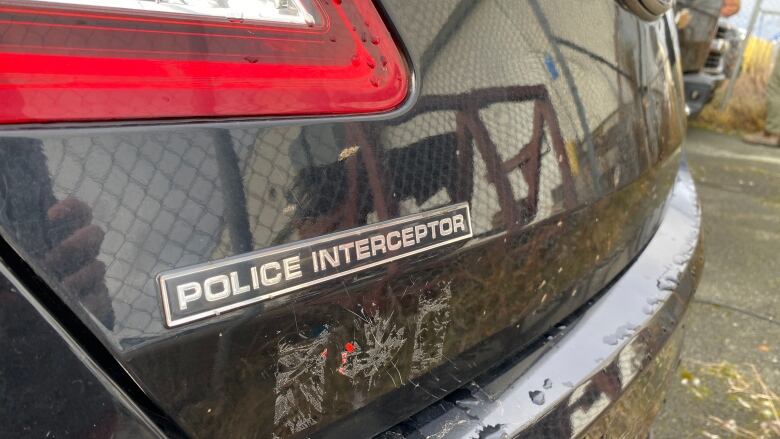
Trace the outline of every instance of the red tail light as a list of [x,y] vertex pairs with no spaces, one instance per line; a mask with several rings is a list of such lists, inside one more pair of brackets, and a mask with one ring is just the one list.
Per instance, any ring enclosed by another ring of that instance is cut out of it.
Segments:
[[399,105],[406,97],[409,81],[409,69],[371,0],[38,0],[0,1],[0,123],[166,118],[352,114],[387,111]]

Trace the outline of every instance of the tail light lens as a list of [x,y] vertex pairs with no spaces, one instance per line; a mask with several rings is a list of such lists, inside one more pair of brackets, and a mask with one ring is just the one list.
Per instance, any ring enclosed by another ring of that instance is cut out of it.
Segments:
[[355,114],[387,111],[399,105],[408,94],[409,69],[371,0],[0,0],[0,103],[0,123],[169,118]]

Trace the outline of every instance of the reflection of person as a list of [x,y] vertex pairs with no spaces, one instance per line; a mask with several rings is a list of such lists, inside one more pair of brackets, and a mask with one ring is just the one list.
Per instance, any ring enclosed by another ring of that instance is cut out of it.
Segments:
[[777,58],[767,84],[767,115],[764,129],[762,132],[747,134],[743,135],[743,140],[749,143],[759,144],[771,146],[780,146],[780,63]]
[[99,320],[110,329],[114,326],[114,313],[104,280],[105,265],[97,259],[104,234],[98,226],[91,224],[92,217],[91,210],[85,203],[70,197],[60,201],[54,197],[45,155],[39,141],[31,139],[15,138],[2,138],[0,142],[0,226],[28,255],[34,263],[86,308]]
[[[114,409],[95,386],[99,385],[86,367],[73,367],[73,355],[61,340],[4,277],[0,276],[0,352],[4,353],[0,366],[0,406],[13,413],[0,428],[2,437],[80,437],[87,438],[108,437],[117,429]],[[39,139],[0,137],[0,227],[4,237],[22,249],[30,263],[38,267],[51,283],[52,288],[65,290],[70,302],[78,301],[109,329],[114,327],[114,313],[104,280],[105,266],[97,259],[104,232],[92,223],[91,209],[84,203],[74,198],[57,199],[54,195],[45,153]],[[52,413],[42,417],[40,413]]]
[[79,296],[81,303],[94,314],[109,328],[113,327],[114,315],[104,278],[105,274],[105,264],[96,259],[105,233],[96,225],[90,223],[92,218],[90,208],[82,202],[73,198],[67,198],[48,209],[47,216],[50,226],[50,232],[57,231],[59,235],[65,237],[51,248],[44,257],[45,266],[59,278],[68,291]]

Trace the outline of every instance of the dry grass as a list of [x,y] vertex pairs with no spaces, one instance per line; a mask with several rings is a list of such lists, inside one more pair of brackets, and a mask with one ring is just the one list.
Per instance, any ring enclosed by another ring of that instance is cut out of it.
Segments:
[[692,125],[706,128],[721,132],[754,132],[763,130],[765,122],[767,109],[766,104],[766,90],[767,82],[773,66],[773,46],[771,42],[753,37],[751,37],[746,48],[742,71],[736,81],[731,99],[725,109],[720,108],[726,91],[727,81],[723,82],[715,91],[713,99],[704,108],[697,118],[691,121]]
[[704,437],[712,439],[727,437],[758,439],[780,438],[780,398],[777,392],[769,387],[753,364],[733,364],[726,362],[719,363],[696,363],[693,371],[685,370],[682,374],[682,383],[699,399],[718,399],[723,404],[718,411],[730,415],[737,415],[731,417],[709,413],[705,422],[706,426],[701,432]]

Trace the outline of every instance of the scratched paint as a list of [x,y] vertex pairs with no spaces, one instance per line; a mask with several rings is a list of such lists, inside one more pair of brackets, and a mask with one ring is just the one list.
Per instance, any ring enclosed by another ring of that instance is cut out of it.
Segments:
[[275,392],[276,394],[274,420],[274,437],[285,437],[315,425],[320,419],[323,413],[325,370],[325,365],[328,353],[327,348],[329,333],[326,329],[316,337],[296,343],[280,342],[279,347],[279,359],[277,363]]
[[420,296],[416,321],[414,344],[411,367],[411,377],[418,377],[442,362],[444,355],[444,345],[447,328],[450,322],[451,281],[439,281],[434,289],[425,292]]
[[361,341],[351,341],[345,344],[341,354],[341,364],[337,372],[349,378],[353,383],[366,382],[369,390],[377,384],[382,376],[388,376],[397,387],[403,384],[403,379],[397,365],[397,357],[406,340],[404,327],[398,327],[393,321],[391,312],[388,316],[381,316],[377,311],[374,315],[361,317],[356,324],[356,328],[362,328],[363,336]]

